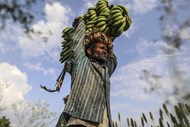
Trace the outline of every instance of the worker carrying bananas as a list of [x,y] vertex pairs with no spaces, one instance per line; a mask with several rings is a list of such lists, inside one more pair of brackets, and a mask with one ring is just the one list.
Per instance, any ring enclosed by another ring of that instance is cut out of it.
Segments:
[[114,71],[117,65],[117,61],[116,57],[113,52],[112,40],[97,28],[93,28],[92,32],[88,34],[85,33],[86,28],[83,19],[78,18],[75,22],[75,28],[71,38],[72,42],[72,56],[69,62],[67,62],[67,66],[68,66],[67,70],[71,75],[71,86],[70,93],[65,99],[65,106],[64,110],[60,116],[56,127],[112,127],[112,123],[110,107],[110,77]]

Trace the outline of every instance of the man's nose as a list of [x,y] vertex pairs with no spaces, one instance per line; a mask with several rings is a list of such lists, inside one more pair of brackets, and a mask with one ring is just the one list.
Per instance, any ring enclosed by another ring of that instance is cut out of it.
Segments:
[[107,52],[105,48],[102,52],[105,54],[107,54]]

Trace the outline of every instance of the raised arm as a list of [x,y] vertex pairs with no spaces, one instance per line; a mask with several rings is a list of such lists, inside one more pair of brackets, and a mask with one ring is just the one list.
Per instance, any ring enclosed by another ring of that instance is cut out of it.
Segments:
[[106,64],[107,68],[108,66],[109,71],[109,75],[110,77],[115,70],[117,65],[117,60],[116,56],[113,51],[113,47],[110,52],[110,56],[109,54]]
[[85,55],[84,41],[85,35],[85,24],[83,20],[79,20],[78,26],[77,24],[75,31],[74,29],[74,32],[72,38],[73,43],[72,44],[71,49],[73,53],[73,58],[77,59],[80,55]]

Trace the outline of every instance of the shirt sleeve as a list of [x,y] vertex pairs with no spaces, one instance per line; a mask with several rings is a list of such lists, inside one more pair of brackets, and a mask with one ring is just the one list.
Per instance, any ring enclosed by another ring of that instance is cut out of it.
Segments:
[[80,20],[77,27],[76,28],[74,32],[72,37],[73,45],[71,46],[73,54],[73,58],[76,59],[80,58],[78,57],[82,55],[84,56],[85,54],[85,52],[84,41],[86,28],[85,30],[85,24],[83,20]]
[[115,70],[117,65],[117,60],[116,56],[113,51],[113,49],[111,49],[111,51],[106,63],[107,68],[108,67],[109,71],[109,75],[110,77]]

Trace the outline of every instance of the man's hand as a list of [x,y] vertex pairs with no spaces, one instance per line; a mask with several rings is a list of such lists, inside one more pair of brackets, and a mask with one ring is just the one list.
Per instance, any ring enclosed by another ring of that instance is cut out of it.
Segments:
[[72,25],[75,29],[82,20],[83,22],[83,19],[80,15],[79,17],[75,18],[72,24]]
[[65,105],[67,103],[69,96],[69,95],[68,95],[63,98]]

